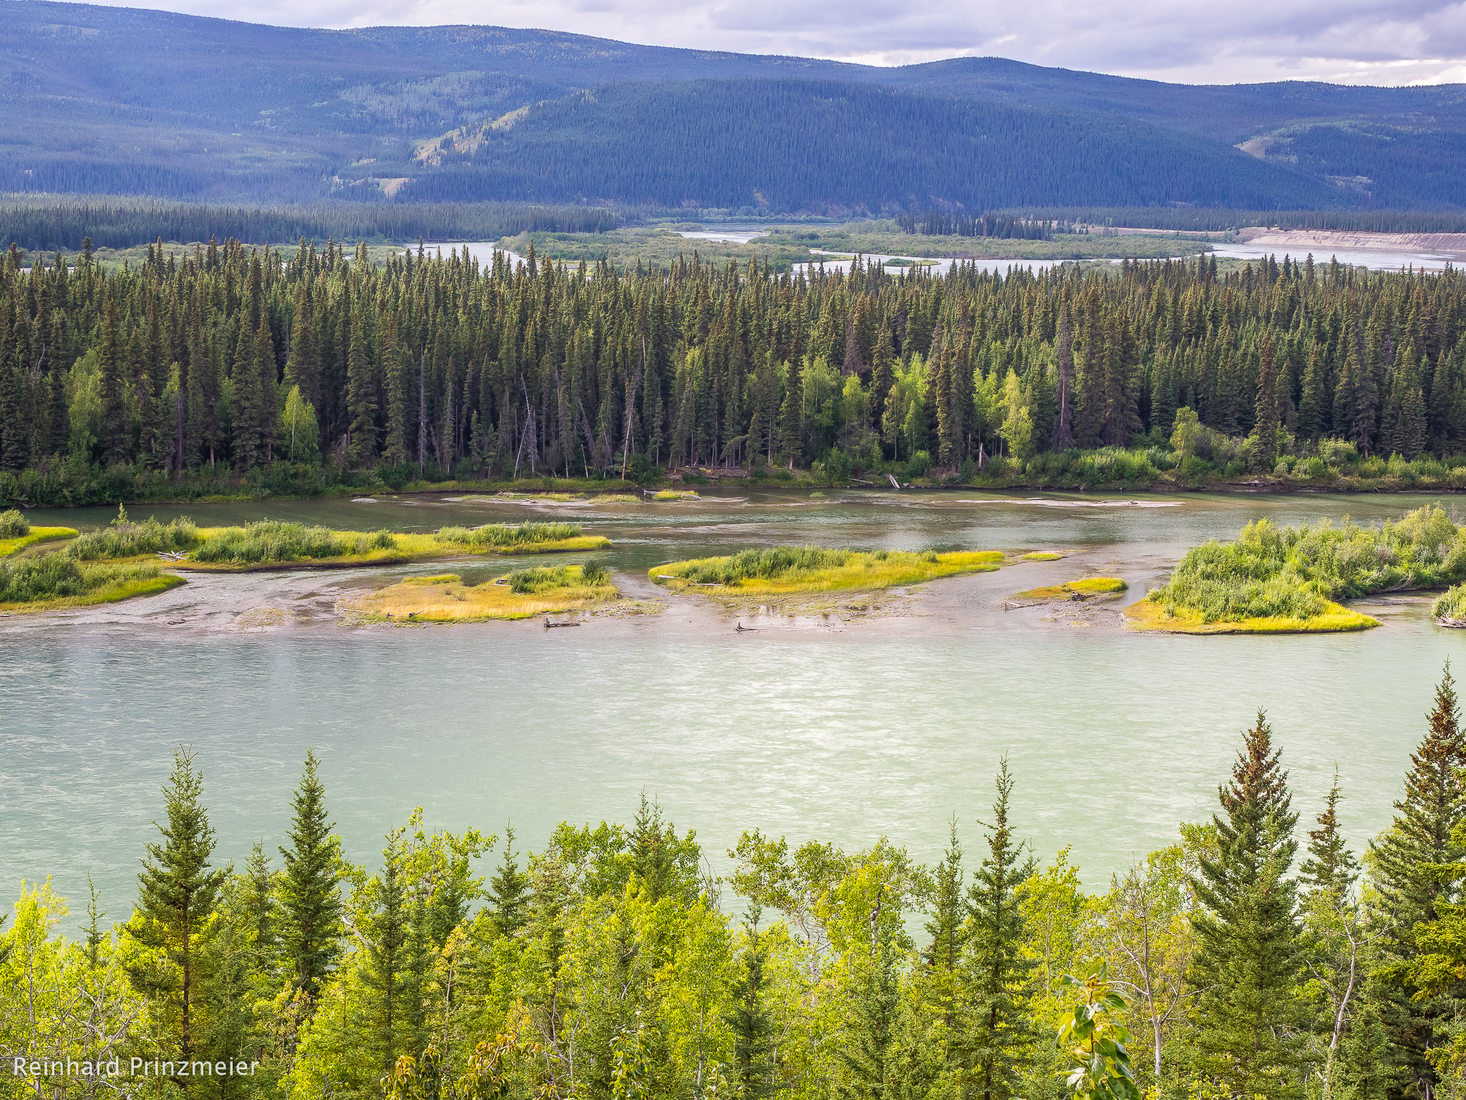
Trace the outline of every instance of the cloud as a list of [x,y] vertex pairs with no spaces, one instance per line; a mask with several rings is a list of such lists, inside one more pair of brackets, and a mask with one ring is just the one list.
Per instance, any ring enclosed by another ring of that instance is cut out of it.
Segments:
[[966,5],[941,0],[511,0],[144,0],[145,6],[283,25],[343,27],[469,23],[552,29],[657,45],[817,57],[877,64],[902,64],[958,56],[997,55],[1038,64],[1172,80],[1226,83],[1284,79],[1319,79],[1351,83],[1429,83],[1461,80],[1466,71],[1466,0],[1150,0],[1089,0],[1081,6],[1070,0],[986,0]]

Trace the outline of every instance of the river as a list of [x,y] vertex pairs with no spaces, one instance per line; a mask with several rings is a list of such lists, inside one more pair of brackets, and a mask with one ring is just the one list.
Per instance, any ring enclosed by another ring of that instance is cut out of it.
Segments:
[[[1205,817],[1256,709],[1266,706],[1307,827],[1337,767],[1346,793],[1341,815],[1356,844],[1386,823],[1444,659],[1462,654],[1466,636],[1433,626],[1424,597],[1396,597],[1368,605],[1386,624],[1363,634],[1308,637],[1187,637],[1125,633],[1112,609],[1051,623],[1042,609],[1002,610],[1012,591],[1096,571],[1124,576],[1136,596],[1160,580],[1189,544],[1233,535],[1248,519],[1388,518],[1431,498],[1370,495],[1103,497],[945,492],[735,493],[684,502],[542,507],[463,496],[135,507],[132,516],[187,514],[207,524],[270,516],[364,529],[573,515],[615,544],[602,558],[633,592],[649,591],[644,571],[669,558],[790,542],[856,547],[1058,549],[1071,557],[931,584],[919,595],[882,601],[872,613],[797,619],[726,613],[691,596],[656,614],[596,619],[579,629],[547,631],[530,622],[423,628],[345,626],[329,611],[339,592],[408,573],[442,571],[428,564],[377,571],[208,577],[153,599],[59,615],[0,619],[0,779],[4,790],[0,882],[6,894],[49,873],[80,909],[89,873],[113,916],[125,915],[175,745],[194,746],[223,859],[242,860],[254,840],[279,845],[304,751],[315,746],[347,855],[372,864],[385,831],[422,805],[429,825],[499,831],[511,819],[523,846],[540,847],[556,821],[630,820],[642,791],[660,800],[679,828],[696,828],[717,871],[742,828],[863,846],[884,834],[929,862],[938,857],[954,812],[974,853],[1000,758],[1007,754],[1016,778],[1014,824],[1042,859],[1065,843],[1091,886],[1174,837],[1177,822]],[[103,524],[112,510],[33,513],[34,523]],[[289,610],[283,626],[247,613],[258,606]]]

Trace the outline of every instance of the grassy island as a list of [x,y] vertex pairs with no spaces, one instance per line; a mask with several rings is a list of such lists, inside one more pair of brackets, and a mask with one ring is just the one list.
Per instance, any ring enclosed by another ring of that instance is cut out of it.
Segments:
[[620,597],[606,569],[596,562],[580,566],[541,567],[515,571],[479,585],[465,585],[458,574],[408,578],[344,606],[371,620],[402,622],[462,622],[492,620],[513,620],[589,609],[606,605]]
[[1081,599],[1117,597],[1128,589],[1128,584],[1120,578],[1108,577],[1088,577],[1058,584],[1038,587],[1017,593],[1014,598],[1038,600]]
[[0,513],[0,558],[8,557],[30,546],[44,542],[71,538],[77,535],[77,530],[64,527],[33,527],[17,509],[11,509]]
[[1365,528],[1348,521],[1337,526],[1327,522],[1283,529],[1263,519],[1248,525],[1234,543],[1210,542],[1187,552],[1169,582],[1126,611],[1133,628],[1189,633],[1317,633],[1366,629],[1379,625],[1378,620],[1343,606],[1339,601],[1380,593],[1436,587],[1466,580],[1466,533],[1437,506],[1418,509],[1380,527]]
[[139,596],[152,595],[185,583],[182,577],[162,572],[155,565],[139,564],[121,565],[80,562],[66,553],[53,553],[40,556],[0,562],[0,613],[44,611],[115,602]]
[[997,570],[1006,560],[1000,551],[931,552],[881,551],[864,552],[806,547],[778,547],[764,550],[746,550],[734,555],[681,561],[655,567],[648,572],[655,581],[677,591],[704,590],[717,594],[767,596],[842,591],[867,591],[914,584],[956,574]]
[[493,524],[474,528],[444,527],[435,533],[351,532],[266,519],[240,527],[198,528],[189,519],[177,519],[165,524],[153,518],[134,524],[123,513],[108,527],[76,537],[66,552],[83,561],[142,561],[164,556],[177,568],[202,571],[240,571],[258,569],[396,564],[454,556],[498,554],[530,554],[601,549],[610,544],[603,536],[584,536],[579,524],[557,523]]

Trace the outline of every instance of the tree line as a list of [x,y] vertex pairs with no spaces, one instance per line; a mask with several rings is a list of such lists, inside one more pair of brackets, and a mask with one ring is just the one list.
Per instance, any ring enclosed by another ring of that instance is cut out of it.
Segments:
[[607,208],[537,206],[493,203],[400,205],[368,202],[286,206],[237,206],[96,195],[51,195],[14,195],[0,202],[0,248],[15,244],[27,251],[81,250],[86,242],[97,248],[143,247],[157,240],[178,241],[238,240],[259,245],[310,239],[397,241],[424,239],[491,240],[528,231],[600,233],[620,226],[621,216]]
[[1172,447],[1178,460],[1268,472],[1291,455],[1447,456],[1466,448],[1466,282],[1460,273],[1368,273],[1338,265],[1265,261],[1221,275],[1214,258],[996,274],[959,264],[942,278],[857,263],[849,273],[774,274],[757,264],[717,266],[680,258],[667,271],[525,263],[413,252],[376,267],[335,245],[278,252],[228,243],[173,256],[156,244],[141,265],[109,272],[86,253],[25,266],[13,247],[0,265],[0,476],[11,499],[55,498],[79,470],[133,470],[179,481],[200,470],[373,469],[385,477],[646,476],[662,468],[711,465],[759,470],[822,464],[832,477],[864,468],[969,472],[1099,448]]
[[938,210],[929,210],[921,212],[901,213],[895,220],[905,232],[929,235],[949,235],[1006,239],[1051,240],[1055,229],[1053,219],[1029,218],[1010,214],[987,212],[975,215]]
[[[197,760],[179,749],[130,915],[109,926],[92,898],[80,939],[64,930],[68,909],[46,884],[24,889],[0,942],[0,1053],[24,1061],[158,1063],[164,1070],[132,1081],[15,1070],[6,1095],[91,1098],[112,1087],[143,1095],[442,1098],[784,1097],[1054,1099],[1064,1096],[1203,1100],[1326,1097],[1384,1100],[1458,1095],[1466,1079],[1466,784],[1466,742],[1449,668],[1439,684],[1392,820],[1360,860],[1345,843],[1338,781],[1304,831],[1265,715],[1248,730],[1212,816],[1093,892],[1083,888],[1065,849],[1040,867],[1010,816],[1015,778],[1003,762],[975,854],[965,849],[957,817],[941,862],[926,867],[884,836],[862,851],[745,832],[733,850],[731,883],[711,877],[697,841],[644,799],[631,825],[560,825],[539,852],[520,852],[514,834],[427,832],[419,815],[389,833],[374,870],[348,861],[330,820],[316,756],[308,753],[286,836],[273,853],[258,843],[243,867],[218,864]],[[196,1078],[175,1069],[189,1062],[254,1066],[252,1073]],[[485,876],[479,862],[497,848],[497,867]]]

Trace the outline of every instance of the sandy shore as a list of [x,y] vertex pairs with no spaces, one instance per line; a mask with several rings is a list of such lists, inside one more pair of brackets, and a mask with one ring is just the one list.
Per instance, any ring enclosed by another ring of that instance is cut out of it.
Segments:
[[1312,251],[1316,259],[1332,250],[1341,251],[1421,252],[1466,261],[1466,233],[1379,233],[1358,231],[1282,229],[1254,227],[1240,231],[1237,240],[1246,244],[1292,252]]
[[[671,637],[729,632],[755,645],[758,639],[804,635],[946,636],[974,631],[1057,630],[1122,630],[1122,608],[1165,579],[1174,562],[1162,557],[1117,561],[1117,548],[1095,548],[1049,562],[1023,562],[994,572],[961,575],[907,588],[867,593],[844,592],[766,601],[713,599],[694,594],[671,594],[636,571],[612,571],[621,593],[636,603],[636,613],[588,614],[576,636],[644,634]],[[88,630],[143,632],[160,638],[305,631],[351,633],[382,630],[539,631],[538,620],[414,626],[360,622],[340,605],[346,598],[410,575],[441,571],[441,566],[421,562],[411,570],[387,569],[239,574],[188,574],[188,584],[157,596],[65,611],[0,617],[0,633]],[[1120,600],[1013,605],[1009,601],[1017,591],[1096,574],[1121,576],[1131,588]]]

